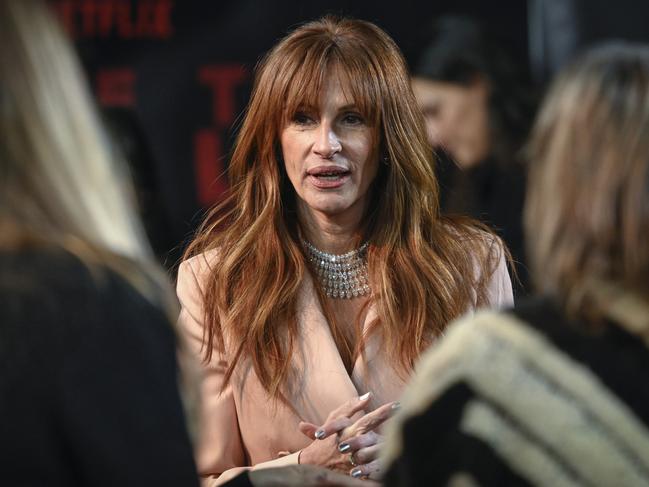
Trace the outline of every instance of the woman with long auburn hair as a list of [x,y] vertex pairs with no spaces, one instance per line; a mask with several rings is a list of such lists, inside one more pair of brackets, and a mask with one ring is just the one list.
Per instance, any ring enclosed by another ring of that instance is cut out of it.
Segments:
[[383,453],[386,486],[448,485],[455,480],[482,485],[553,485],[632,486],[649,485],[649,393],[643,382],[649,373],[649,123],[649,45],[613,44],[593,48],[564,70],[550,88],[534,127],[529,149],[532,172],[524,216],[534,277],[540,297],[518,302],[515,311],[480,313],[451,325],[445,337],[423,356],[416,374],[403,397],[401,411],[390,426]]
[[243,468],[299,463],[320,465],[359,477],[375,476],[380,468],[376,458],[381,438],[377,427],[389,416],[420,352],[441,334],[449,321],[476,307],[512,303],[512,292],[503,248],[497,238],[476,223],[440,218],[432,152],[426,139],[422,116],[411,91],[407,69],[399,49],[388,35],[370,22],[328,17],[298,27],[273,48],[258,67],[253,93],[229,166],[230,195],[208,215],[179,268],[178,293],[182,306],[180,324],[204,361],[203,434],[198,456],[199,468],[209,486],[219,484]]

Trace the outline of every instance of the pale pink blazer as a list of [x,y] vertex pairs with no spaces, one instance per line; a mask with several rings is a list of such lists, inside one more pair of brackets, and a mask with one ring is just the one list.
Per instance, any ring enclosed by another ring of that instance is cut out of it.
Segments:
[[[253,371],[241,371],[233,377],[227,389],[220,393],[223,374],[226,368],[228,357],[214,353],[212,361],[202,366],[202,406],[199,443],[197,449],[197,464],[205,486],[219,485],[247,468],[278,466],[297,463],[299,450],[311,443],[298,429],[298,423],[302,420],[321,425],[331,411],[346,401],[369,391],[373,393],[371,408],[399,398],[405,384],[389,365],[385,351],[376,338],[368,343],[365,360],[358,358],[350,378],[342,362],[316,296],[312,280],[308,277],[302,285],[298,305],[298,321],[301,331],[298,352],[292,357],[299,376],[295,394],[288,398],[298,413],[293,412],[281,403],[272,401],[264,391]],[[181,306],[179,322],[182,332],[196,356],[202,359],[203,313],[200,288],[214,259],[214,253],[207,253],[183,262],[179,269],[177,291]],[[512,286],[504,259],[501,260],[489,286],[489,302],[492,307],[501,307],[513,304]],[[366,320],[366,327],[375,316],[375,311],[370,308]]]

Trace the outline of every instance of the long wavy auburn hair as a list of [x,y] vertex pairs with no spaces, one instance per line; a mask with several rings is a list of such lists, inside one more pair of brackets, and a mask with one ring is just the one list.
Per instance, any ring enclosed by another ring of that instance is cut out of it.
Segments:
[[228,367],[225,385],[242,360],[252,365],[260,381],[272,397],[282,398],[289,382],[292,355],[299,333],[296,304],[300,288],[309,272],[301,244],[295,192],[285,172],[279,138],[283,126],[301,106],[318,106],[321,89],[329,72],[342,73],[348,93],[376,132],[377,155],[386,156],[389,163],[380,165],[361,238],[370,242],[367,257],[372,295],[367,305],[375,305],[378,317],[363,336],[359,317],[355,324],[359,340],[351,347],[344,338],[343,324],[336,322],[327,299],[317,290],[321,304],[344,362],[349,371],[370,333],[380,333],[386,348],[394,351],[394,369],[407,374],[420,352],[443,330],[448,322],[476,304],[485,304],[487,285],[502,249],[497,239],[477,224],[441,219],[432,151],[426,139],[422,117],[411,91],[408,70],[399,49],[385,31],[366,21],[329,17],[302,25],[278,43],[259,64],[249,108],[243,120],[229,166],[230,195],[209,214],[186,253],[186,258],[214,249],[218,257],[203,286],[205,317],[205,359],[209,361],[214,350],[227,352]]
[[531,163],[530,184],[525,218],[527,234],[535,236],[529,240],[529,251],[538,291],[557,297],[571,314],[593,313],[592,285],[601,281],[621,286],[649,301],[649,46],[616,43],[596,48],[579,59],[559,76],[549,91],[534,128],[529,150]]

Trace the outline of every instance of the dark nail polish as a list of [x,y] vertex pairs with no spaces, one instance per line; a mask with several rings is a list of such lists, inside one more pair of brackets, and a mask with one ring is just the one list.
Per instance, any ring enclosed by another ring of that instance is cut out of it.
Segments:
[[353,478],[357,478],[361,477],[362,473],[362,471],[360,467],[357,467],[353,469],[350,474]]
[[339,452],[344,453],[348,452],[350,449],[351,448],[349,444],[347,443],[340,443],[338,446],[338,448]]
[[400,409],[401,405],[400,402],[395,402],[391,407],[392,410],[396,410]]
[[317,431],[316,431],[314,436],[315,436],[316,439],[323,439],[325,436],[325,431],[323,430],[319,430]]

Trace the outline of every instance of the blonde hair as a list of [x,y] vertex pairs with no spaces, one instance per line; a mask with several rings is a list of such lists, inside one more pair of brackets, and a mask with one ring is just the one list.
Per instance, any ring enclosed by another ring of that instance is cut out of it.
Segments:
[[[218,263],[211,271],[204,288],[206,358],[225,347],[225,336],[232,345],[225,385],[241,358],[250,361],[263,386],[273,396],[283,398],[290,375],[292,354],[298,331],[296,303],[300,287],[308,271],[300,242],[294,191],[282,163],[278,131],[300,106],[316,106],[322,85],[334,67],[346,80],[349,94],[370,125],[376,127],[377,153],[390,162],[381,164],[373,187],[363,237],[368,240],[368,267],[373,294],[369,302],[375,305],[378,315],[369,333],[380,333],[388,349],[394,350],[394,369],[409,371],[419,353],[444,329],[447,323],[476,303],[485,303],[487,283],[493,272],[497,239],[478,230],[477,224],[448,221],[439,216],[437,182],[433,170],[432,153],[425,136],[423,119],[412,93],[405,61],[392,39],[376,25],[358,20],[327,17],[301,26],[277,44],[258,67],[253,93],[227,172],[233,190],[227,200],[211,212],[186,253],[186,257],[217,248]],[[359,342],[351,348],[319,288],[315,288],[346,367],[351,368],[354,358],[365,349],[360,320],[355,321]]]
[[[134,196],[126,168],[110,147],[72,47],[44,2],[33,0],[0,0],[0,250],[18,250],[28,247],[62,248],[78,257],[98,279],[106,269],[116,272],[146,298],[165,312],[171,327],[178,314],[177,301],[166,275],[154,261],[136,210]],[[195,438],[198,430],[198,391],[197,368],[183,342],[178,343],[179,385],[191,435]]]
[[536,283],[540,291],[558,297],[571,312],[585,311],[588,301],[588,290],[594,281],[614,282],[649,299],[649,46],[615,44],[594,49],[563,72],[550,89],[534,128],[529,150],[531,161],[530,183],[525,219],[527,233],[534,237],[529,239],[529,250]]
[[78,62],[68,41],[46,6],[33,0],[0,2],[0,134],[2,141],[0,148],[0,218],[48,240],[75,239],[129,258],[148,261],[150,253],[143,230],[129,201],[133,196],[127,189],[128,174],[124,165],[119,165],[111,153]]

